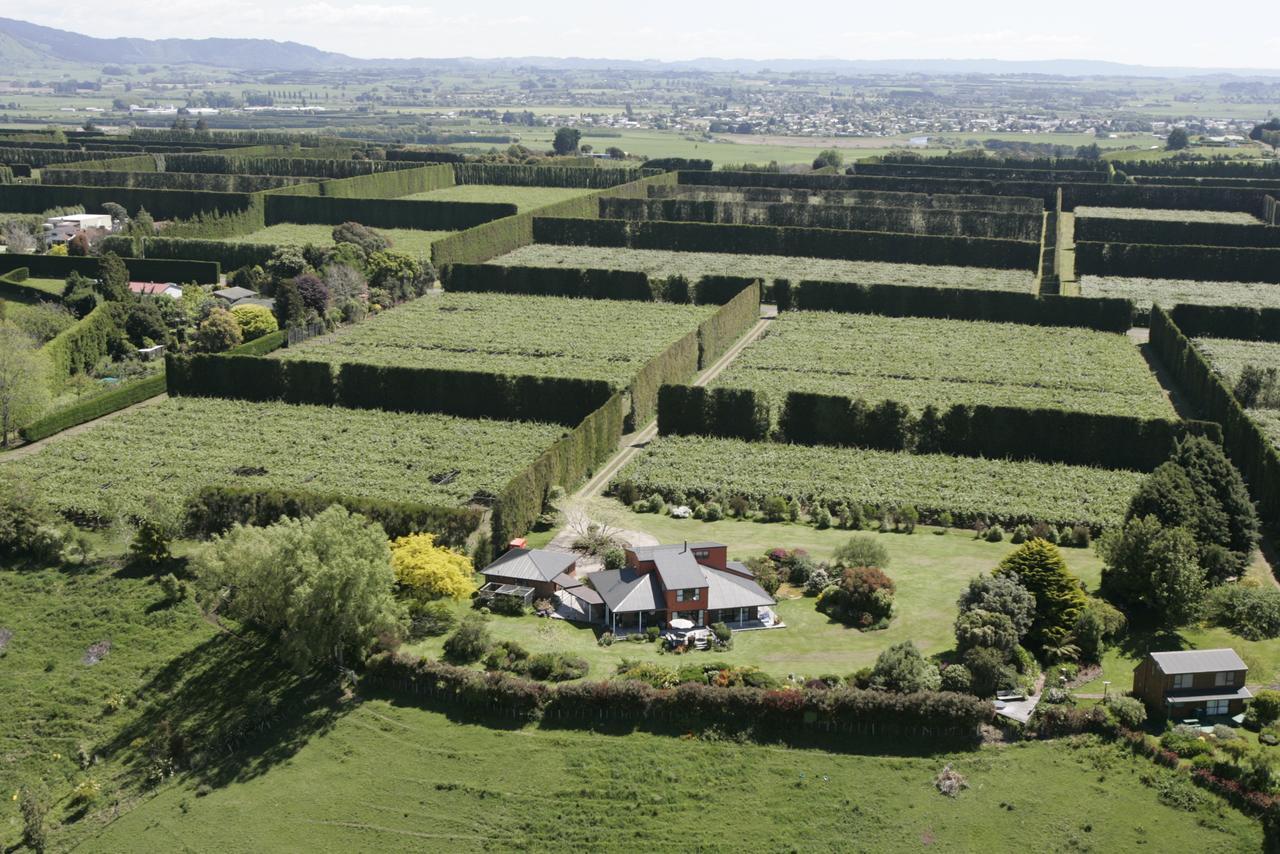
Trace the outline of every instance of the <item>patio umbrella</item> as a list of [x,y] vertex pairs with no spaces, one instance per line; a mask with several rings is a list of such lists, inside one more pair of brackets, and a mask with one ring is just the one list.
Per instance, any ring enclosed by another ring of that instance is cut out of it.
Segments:
[[694,623],[687,619],[680,618],[669,621],[669,626],[671,629],[680,630],[688,630],[694,628]]

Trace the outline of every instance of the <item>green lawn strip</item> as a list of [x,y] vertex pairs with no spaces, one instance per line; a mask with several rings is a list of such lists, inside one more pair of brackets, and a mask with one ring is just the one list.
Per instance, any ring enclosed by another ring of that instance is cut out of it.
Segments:
[[787,393],[791,390],[903,402],[917,412],[932,404],[944,409],[954,404],[1018,406],[1157,418],[1174,416],[1173,410],[1139,352],[1126,336],[1072,327],[1040,327],[1019,324],[801,311],[784,313],[714,382],[719,387],[759,389],[773,402],[775,420]]
[[587,189],[547,187],[536,187],[463,184],[436,190],[412,194],[401,198],[401,200],[417,200],[486,203],[513,203],[522,212],[539,208],[584,195],[594,191]]
[[932,454],[916,454],[700,437],[668,436],[656,438],[618,473],[613,482],[632,481],[644,497],[656,492],[669,499],[680,493],[690,499],[722,501],[738,493],[760,503],[774,496],[799,499],[805,506],[817,501],[869,503],[878,507],[913,505],[928,519],[944,510],[968,519],[978,515],[1008,521],[1048,521],[1059,525],[1083,522],[1103,527],[1119,522],[1143,475],[1133,472],[1038,462],[997,460]]
[[[248,234],[225,238],[221,242],[278,245],[303,246],[310,243],[319,246],[334,246],[332,236],[333,225],[280,223]],[[392,250],[416,256],[430,256],[431,244],[454,232],[405,229],[380,229],[374,229],[388,238],[392,244]]]
[[275,358],[364,363],[400,367],[439,368],[603,380],[626,386],[649,361],[714,313],[717,307],[499,294],[446,293],[438,297],[418,299],[383,312],[363,322],[277,352]]
[[681,275],[694,279],[705,275],[758,276],[766,280],[787,279],[794,284],[804,280],[837,281],[864,284],[909,285],[1028,292],[1033,291],[1034,275],[1025,271],[968,267],[762,255],[533,244],[495,259],[490,263],[515,266],[586,268],[632,270],[647,273],[652,279]]
[[[165,789],[82,843],[94,852],[165,850],[179,841],[189,851],[236,851],[293,849],[339,851],[621,850],[644,840],[695,840],[698,850],[912,850],[923,845],[951,851],[997,849],[1013,839],[1031,851],[1073,846],[1115,852],[1151,843],[1162,849],[1212,853],[1259,849],[1261,826],[1169,771],[1088,737],[983,749],[976,752],[905,757],[862,755],[635,733],[621,736],[573,730],[499,729],[451,722],[445,715],[372,699],[349,710],[324,737],[314,738],[288,760],[197,797],[194,778]],[[932,780],[947,763],[968,779],[969,788],[954,800],[937,793]],[[1161,802],[1158,785],[1187,788],[1190,808],[1176,809]]]
[[1280,307],[1280,286],[1271,284],[1228,281],[1201,282],[1196,280],[1087,276],[1079,279],[1080,295],[1086,297],[1103,297],[1132,299],[1139,311],[1147,311],[1154,304],[1169,307],[1179,304],[1240,306],[1255,308]]
[[[816,611],[814,598],[798,597],[799,592],[784,586],[776,610],[788,628],[736,633],[733,650],[707,656],[734,664],[753,665],[777,676],[847,675],[872,663],[884,647],[912,639],[927,655],[952,649],[956,601],[972,576],[990,572],[1014,546],[1008,542],[989,543],[957,529],[940,536],[936,529],[920,527],[915,534],[871,534],[889,550],[892,560],[887,572],[897,585],[894,619],[886,630],[865,633],[832,621]],[[817,560],[824,560],[854,532],[832,529],[822,531],[800,524],[727,520],[711,523],[623,511],[612,501],[602,500],[596,505],[621,518],[617,523],[626,529],[645,532],[665,543],[711,540],[727,543],[731,559],[743,559],[775,547],[807,549]],[[586,658],[592,667],[587,679],[609,678],[624,658],[656,661],[674,669],[687,659],[658,653],[656,644],[624,642],[601,648],[591,628],[532,616],[517,618],[493,615],[489,623],[494,639],[515,639],[534,652],[562,652]],[[1092,590],[1098,584],[1102,564],[1092,550],[1062,549],[1069,566]],[[433,657],[440,656],[443,638],[431,638],[412,645],[410,650]],[[459,614],[467,612],[470,603],[458,604]]]
[[[107,514],[113,509],[144,507],[149,500],[180,504],[203,485],[258,486],[460,507],[481,489],[494,494],[565,432],[562,427],[544,424],[461,419],[444,416],[198,398],[174,398],[121,415],[79,435],[69,436],[12,465],[19,474],[32,480],[57,508]],[[439,485],[431,477],[456,470],[458,476]]]

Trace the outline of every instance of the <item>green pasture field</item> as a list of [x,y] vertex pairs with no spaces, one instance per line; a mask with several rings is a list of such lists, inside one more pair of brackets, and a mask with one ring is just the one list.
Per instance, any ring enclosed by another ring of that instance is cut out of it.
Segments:
[[[261,486],[424,503],[463,505],[481,489],[495,494],[518,472],[563,434],[563,428],[546,424],[462,419],[450,417],[202,398],[174,398],[98,424],[86,432],[59,439],[32,456],[9,463],[12,473],[30,480],[57,509],[106,516],[150,506],[177,507],[203,485]],[[431,476],[457,469],[461,473],[446,486],[432,483]]]
[[717,386],[755,389],[767,394],[777,418],[788,390],[861,397],[871,403],[895,399],[918,412],[931,403],[943,410],[954,404],[984,404],[1151,417],[1172,417],[1175,413],[1141,355],[1126,336],[1072,327],[1043,327],[1014,324],[818,312],[784,312],[714,381]]
[[[66,283],[63,279],[29,277],[17,284],[40,291],[54,298],[61,298]],[[0,253],[0,268],[4,262],[4,256]],[[5,275],[1,271],[0,276]]]
[[[816,611],[814,599],[787,585],[780,589],[775,610],[787,628],[736,633],[732,650],[715,652],[714,657],[735,665],[754,666],[782,679],[791,674],[813,677],[832,673],[844,676],[873,663],[880,650],[909,639],[930,656],[953,649],[956,602],[971,578],[991,571],[1016,545],[974,539],[973,532],[920,526],[913,535],[862,532],[855,535],[873,538],[887,549],[892,560],[886,570],[897,586],[894,618],[885,630],[864,633],[832,620]],[[586,510],[591,519],[606,519],[622,529],[650,534],[665,543],[709,540],[730,544],[730,559],[743,560],[774,548],[805,549],[816,561],[824,561],[856,532],[832,528],[821,531],[807,524],[759,522],[730,519],[713,522],[675,519],[665,515],[633,513],[612,499],[596,499]],[[683,662],[659,653],[656,644],[619,642],[607,648],[598,645],[592,628],[557,620],[494,616],[489,623],[494,638],[516,640],[532,652],[562,652],[585,658],[591,666],[586,679],[609,678],[623,659],[642,660],[677,668]],[[1061,553],[1071,569],[1091,589],[1098,588],[1102,562],[1091,549],[1063,548]],[[409,646],[411,652],[439,659],[444,638],[429,638]],[[469,610],[470,601],[457,604],[459,615]]]
[[908,285],[1032,292],[1035,288],[1034,273],[1021,270],[809,258],[777,255],[758,255],[539,244],[532,244],[495,259],[489,263],[517,266],[614,269],[646,272],[652,279],[683,275],[693,280],[704,275],[757,276],[765,280],[786,279],[796,283],[806,279],[872,284]]
[[401,200],[417,200],[486,203],[513,203],[521,213],[578,197],[595,191],[588,189],[548,187],[533,187],[467,184],[463,184],[440,189],[403,196]]
[[383,312],[363,322],[276,352],[273,358],[365,363],[391,366],[440,368],[604,380],[621,385],[628,384],[645,364],[712,314],[717,307],[515,295],[446,293],[438,297],[426,297]]
[[[1062,742],[1030,742],[952,754],[920,749],[907,757],[838,752],[690,737],[681,740],[640,732],[621,735],[546,727],[488,727],[453,722],[447,714],[413,708],[396,699],[374,699],[339,710],[325,735],[294,746],[280,761],[260,763],[241,779],[196,798],[197,777],[179,781],[83,842],[85,848],[105,852],[169,848],[178,840],[192,851],[238,851],[279,849],[404,851],[621,850],[639,841],[695,837],[698,850],[732,852],[747,844],[765,850],[906,850],[926,845],[952,851],[995,849],[1012,837],[1031,850],[1051,850],[1069,840],[1098,851],[1133,850],[1144,843],[1211,854],[1259,849],[1261,825],[1123,748],[1082,736]],[[932,781],[947,763],[966,777],[970,788],[954,800],[937,793]],[[1190,802],[1185,810],[1166,805],[1156,792],[1171,785]]]
[[1173,279],[1158,279],[1085,275],[1079,278],[1080,295],[1086,297],[1110,297],[1131,299],[1139,309],[1148,309],[1154,304],[1170,307],[1178,304],[1219,305],[1257,308],[1280,307],[1280,286],[1264,283],[1205,281]]
[[741,494],[760,502],[774,496],[795,498],[807,504],[818,501],[870,504],[882,507],[912,505],[927,517],[944,511],[1002,519],[1041,520],[1061,524],[1081,522],[1105,527],[1119,522],[1142,477],[1140,473],[1057,464],[807,446],[713,438],[668,436],[656,438],[614,478],[614,484],[627,480],[637,485],[639,494],[684,495],[690,500]]
[[[223,238],[221,242],[299,246],[310,244],[321,246],[334,246],[332,236],[333,226],[327,225],[280,223],[245,235]],[[393,251],[421,257],[430,257],[431,247],[434,242],[455,232],[405,229],[374,229],[391,240]]]
[[1248,212],[1230,211],[1175,210],[1134,208],[1121,208],[1094,206],[1079,206],[1073,211],[1077,217],[1101,217],[1105,218],[1181,222],[1200,222],[1221,224],[1262,225],[1262,220]]

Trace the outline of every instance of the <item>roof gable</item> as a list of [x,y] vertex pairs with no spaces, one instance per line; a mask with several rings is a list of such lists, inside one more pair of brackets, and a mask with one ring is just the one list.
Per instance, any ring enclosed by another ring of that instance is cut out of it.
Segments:
[[511,549],[482,570],[482,574],[539,581],[552,581],[575,564],[577,558],[571,554],[538,549]]

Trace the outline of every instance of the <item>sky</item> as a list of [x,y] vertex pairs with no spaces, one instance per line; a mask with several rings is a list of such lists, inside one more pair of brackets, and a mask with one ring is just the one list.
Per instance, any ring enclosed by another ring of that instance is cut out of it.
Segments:
[[1000,0],[894,3],[818,2],[762,3],[755,0],[648,0],[644,3],[589,2],[537,4],[522,0],[485,0],[481,3],[432,0],[164,0],[111,0],[109,13],[89,15],[77,4],[35,4],[7,13],[36,23],[103,37],[256,37],[294,41],[363,58],[539,56],[677,60],[704,57],[763,59],[796,58],[881,59],[1094,59],[1146,65],[1248,68],[1280,67],[1280,5],[1270,2],[1231,6],[1228,14],[1214,15],[1183,0],[1154,11],[1153,4],[1080,1],[1063,4]]

